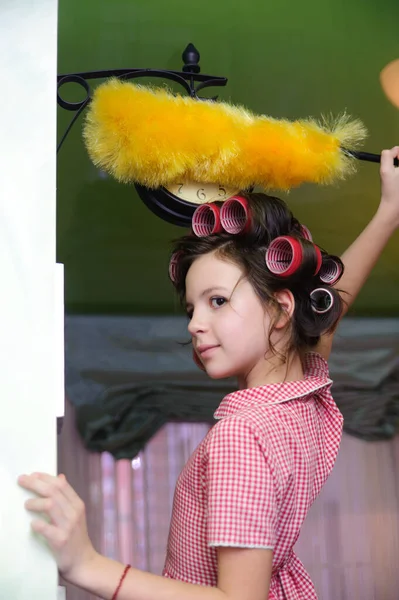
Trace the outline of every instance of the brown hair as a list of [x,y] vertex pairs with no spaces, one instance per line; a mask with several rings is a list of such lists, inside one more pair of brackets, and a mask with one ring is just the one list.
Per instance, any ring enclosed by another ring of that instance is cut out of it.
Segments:
[[[287,349],[288,353],[294,350],[300,351],[317,344],[322,334],[333,331],[342,313],[343,302],[337,290],[320,280],[319,274],[315,275],[317,256],[313,242],[304,238],[300,223],[282,200],[262,193],[244,193],[239,196],[246,198],[252,216],[251,227],[247,233],[235,235],[224,232],[200,238],[193,235],[185,236],[175,241],[173,253],[179,252],[174,284],[184,306],[186,290],[185,282],[187,273],[192,263],[200,256],[213,252],[219,258],[227,260],[241,267],[245,276],[262,302],[276,310],[276,321],[281,314],[282,309],[275,297],[276,292],[287,289],[291,291],[295,300],[295,307],[291,322],[291,335]],[[294,274],[287,277],[281,277],[270,272],[266,265],[265,258],[266,251],[271,241],[280,236],[291,236],[302,244],[303,258],[301,266]],[[316,313],[312,308],[311,291],[321,287],[326,289],[332,294],[334,302],[330,310],[322,314]],[[320,248],[323,261],[334,260],[343,269],[342,261],[337,257],[329,255]],[[269,333],[269,342],[273,328],[273,324]]]

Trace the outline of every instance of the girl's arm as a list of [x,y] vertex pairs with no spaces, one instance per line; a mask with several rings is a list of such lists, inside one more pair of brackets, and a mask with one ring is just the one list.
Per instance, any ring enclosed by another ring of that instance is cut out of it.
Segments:
[[[117,600],[264,600],[268,597],[272,566],[272,550],[229,548],[219,548],[218,553],[218,587],[208,587],[170,579],[131,568],[128,572],[123,582]],[[72,584],[106,600],[111,600],[124,569],[124,565],[98,554],[90,563],[84,566],[73,577]]]
[[[27,500],[25,506],[28,510],[46,515],[47,519],[35,519],[32,523],[32,529],[45,538],[55,557],[60,573],[66,581],[74,585],[106,600],[111,600],[122,576],[125,565],[98,554],[93,547],[88,536],[84,504],[62,474],[57,477],[41,473],[35,473],[29,476],[21,476],[18,481],[20,485],[38,496]],[[268,597],[272,568],[273,550],[245,548],[226,548],[218,548],[218,587],[209,587],[177,581],[132,568],[128,571],[117,596],[118,600],[263,600]]]
[[[367,279],[391,236],[399,226],[399,169],[394,166],[394,158],[399,157],[399,146],[382,151],[380,172],[381,180],[381,200],[377,212],[363,231],[341,257],[345,268],[343,276],[335,286],[342,291],[341,295],[345,303],[341,319],[353,303]],[[330,353],[333,339],[333,334],[322,336],[316,351],[327,359]]]

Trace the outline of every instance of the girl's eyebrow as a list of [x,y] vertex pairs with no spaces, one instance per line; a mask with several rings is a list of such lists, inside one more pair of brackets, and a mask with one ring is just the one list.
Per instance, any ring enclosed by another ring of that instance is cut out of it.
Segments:
[[[226,288],[222,286],[213,286],[208,288],[207,288],[201,292],[200,297],[201,298],[213,292],[218,291],[228,292],[230,291]],[[188,302],[186,302],[186,307],[192,307],[192,303]]]

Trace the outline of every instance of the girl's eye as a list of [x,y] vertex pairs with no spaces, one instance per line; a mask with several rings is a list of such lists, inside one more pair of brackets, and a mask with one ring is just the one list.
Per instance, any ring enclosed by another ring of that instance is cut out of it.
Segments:
[[188,320],[191,320],[193,315],[193,310],[188,310],[186,313]]
[[222,297],[212,297],[210,300],[211,306],[214,308],[219,308],[224,305],[227,301],[226,298]]

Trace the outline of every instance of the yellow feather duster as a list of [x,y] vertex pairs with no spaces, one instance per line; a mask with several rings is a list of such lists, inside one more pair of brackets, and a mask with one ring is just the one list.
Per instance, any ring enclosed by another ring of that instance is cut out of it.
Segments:
[[219,183],[237,189],[245,189],[252,186],[287,190],[304,182],[329,183],[342,178],[354,170],[355,160],[347,156],[341,147],[355,149],[366,136],[366,131],[362,123],[345,115],[331,122],[308,119],[291,122],[264,116],[257,116],[246,109],[219,102],[196,100],[189,97],[176,96],[164,89],[145,87],[112,79],[97,88],[88,110],[84,128],[84,138],[88,152],[94,164],[120,181],[137,183],[153,188],[170,185],[179,181],[196,181],[206,183]]

